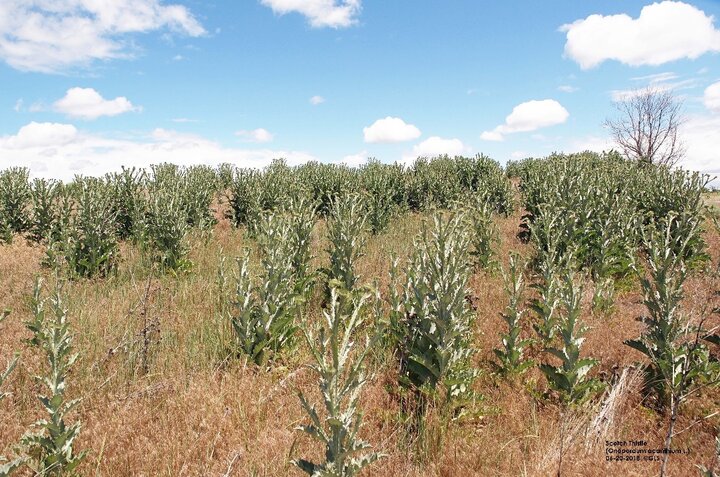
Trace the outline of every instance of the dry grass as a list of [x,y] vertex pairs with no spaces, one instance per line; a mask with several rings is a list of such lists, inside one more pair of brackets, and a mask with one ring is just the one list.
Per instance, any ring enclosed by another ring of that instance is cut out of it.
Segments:
[[[69,394],[85,398],[73,416],[84,423],[77,447],[92,449],[80,472],[84,475],[129,476],[235,475],[240,476],[302,475],[288,464],[291,457],[319,455],[319,449],[293,428],[304,419],[296,394],[297,388],[313,395],[314,384],[304,365],[311,360],[301,344],[269,371],[258,370],[227,355],[228,329],[217,317],[220,298],[216,278],[221,256],[236,257],[248,242],[223,219],[209,241],[195,243],[191,256],[196,268],[187,276],[150,278],[139,252],[124,245],[124,260],[117,275],[105,280],[70,283],[65,286],[69,314],[81,359],[73,374]],[[561,425],[566,438],[563,475],[657,475],[660,463],[606,462],[604,440],[644,439],[660,448],[666,424],[663,418],[642,405],[636,377],[625,369],[641,357],[621,342],[639,335],[641,327],[635,319],[643,310],[637,288],[620,293],[615,310],[607,316],[592,313],[586,305],[586,322],[591,326],[584,352],[599,359],[598,373],[610,386],[608,396],[592,405],[563,416],[556,405],[537,396],[546,388],[541,373],[535,369],[511,383],[492,375],[490,363],[502,324],[499,314],[506,304],[499,273],[478,272],[471,280],[472,298],[477,314],[474,342],[481,374],[475,386],[483,398],[475,407],[473,417],[454,424],[444,433],[444,446],[422,462],[414,458],[401,422],[399,404],[392,390],[396,372],[386,353],[373,355],[374,378],[364,392],[365,425],[362,437],[389,456],[369,469],[368,475],[419,476],[464,476],[553,475],[556,471]],[[39,266],[42,250],[17,242],[0,248],[0,305],[13,310],[0,335],[0,365],[16,350],[22,350],[22,362],[8,383],[13,395],[0,404],[0,451],[10,453],[10,447],[39,415],[32,378],[42,364],[22,340],[29,336],[21,323],[28,318],[27,300],[35,275],[49,275]],[[695,423],[718,408],[720,393],[704,392],[685,406],[677,429],[690,428],[676,437],[674,447],[688,449],[688,454],[671,457],[669,471],[672,476],[696,475],[694,465],[712,462],[714,430],[720,426],[718,416]],[[382,289],[387,288],[390,251],[406,258],[422,218],[410,215],[396,220],[386,234],[372,238],[358,270],[365,283],[377,279]],[[686,310],[694,317],[718,301],[719,280],[699,273],[687,283]],[[518,215],[498,221],[502,239],[499,256],[505,264],[510,249],[528,256],[531,250],[516,239]],[[316,265],[326,261],[321,223],[315,233]],[[712,229],[706,233],[713,261],[720,259],[719,237]],[[305,319],[317,320],[317,305]]]

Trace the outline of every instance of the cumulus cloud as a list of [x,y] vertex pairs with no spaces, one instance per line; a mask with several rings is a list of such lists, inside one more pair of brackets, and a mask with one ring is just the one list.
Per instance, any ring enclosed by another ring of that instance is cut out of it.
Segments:
[[325,102],[326,101],[324,97],[316,95],[317,96],[312,96],[309,100],[309,102],[313,105],[318,105]]
[[444,155],[454,156],[469,153],[470,149],[462,143],[460,139],[455,138],[447,139],[436,136],[433,136],[425,140],[414,146],[411,152],[403,155],[401,162],[407,165],[412,164],[418,157],[427,157],[429,158]]
[[58,1],[36,0],[3,0],[0,4],[0,58],[12,67],[24,71],[55,73],[79,66],[87,66],[94,61],[131,57],[128,47],[132,43],[126,40],[128,34],[141,33],[164,29],[192,36],[202,36],[206,31],[186,7],[177,4],[163,5],[160,0],[64,0]]
[[258,128],[253,130],[241,130],[236,132],[235,135],[241,138],[247,142],[264,143],[272,141],[274,136],[267,130],[263,128]]
[[704,94],[704,105],[710,110],[717,113],[720,113],[720,81],[712,84],[705,89]]
[[522,103],[514,107],[510,115],[506,117],[505,124],[500,125],[490,131],[484,131],[481,135],[481,139],[489,141],[503,141],[504,135],[512,133],[533,131],[542,128],[564,123],[569,116],[568,112],[559,102],[549,99],[544,100],[533,100]]
[[657,65],[684,58],[694,59],[708,52],[720,52],[720,31],[714,27],[714,18],[692,5],[677,1],[664,1],[646,6],[642,9],[638,18],[633,18],[626,14],[610,15],[606,16],[595,14],[563,26],[559,29],[566,33],[565,55],[578,63],[583,70],[595,67],[607,60],[615,60],[632,66],[649,65]]
[[78,131],[73,125],[56,123],[42,123],[32,122],[20,128],[17,135],[6,138],[2,143],[5,146],[10,149],[20,149],[37,148],[55,146],[63,146],[73,141],[77,137]]
[[362,165],[366,163],[368,159],[368,151],[364,150],[358,153],[345,156],[343,158],[340,162],[339,160],[338,163],[346,165],[352,167],[357,167]]
[[319,28],[326,27],[339,28],[351,26],[357,22],[357,16],[360,12],[361,8],[361,0],[261,0],[262,4],[271,8],[277,15],[284,15],[290,13],[299,13],[305,16],[312,27]]
[[[687,148],[685,156],[677,165],[686,169],[698,171],[715,176],[720,176],[720,161],[718,161],[718,151],[720,151],[720,115],[698,115],[688,117],[687,121],[681,126],[680,133]],[[714,185],[720,186],[719,180],[715,180]]]
[[185,166],[199,164],[215,166],[221,163],[229,163],[244,167],[264,167],[274,158],[284,158],[292,165],[318,159],[307,152],[281,150],[228,148],[200,136],[164,129],[156,129],[149,133],[130,139],[120,139],[80,131],[72,124],[42,123],[34,122],[22,127],[15,135],[0,136],[0,153],[4,167],[22,166],[29,167],[33,176],[70,180],[75,174],[98,175],[119,170],[121,165],[132,167],[147,167],[151,164],[167,162]]
[[106,100],[95,90],[91,88],[82,88],[76,87],[68,90],[63,98],[55,102],[53,106],[55,111],[63,113],[71,117],[89,120],[96,119],[102,116],[115,116],[124,113],[134,111],[140,111],[142,108],[134,106],[126,97],[118,97],[112,100]]
[[421,131],[414,125],[405,123],[402,119],[389,116],[385,118],[376,120],[373,124],[363,129],[365,143],[391,143],[402,142],[416,139],[421,136]]

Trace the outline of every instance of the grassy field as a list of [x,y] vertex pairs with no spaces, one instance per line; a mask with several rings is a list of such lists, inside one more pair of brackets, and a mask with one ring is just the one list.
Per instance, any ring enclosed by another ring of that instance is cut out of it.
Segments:
[[[253,246],[240,229],[233,228],[220,211],[211,237],[195,239],[190,257],[195,266],[190,272],[153,278],[139,251],[124,243],[118,274],[102,280],[82,280],[65,283],[66,305],[80,358],[70,378],[69,395],[84,399],[70,417],[83,423],[76,448],[92,450],[79,469],[81,475],[144,476],[222,475],[255,476],[302,475],[289,461],[300,456],[320,457],[320,449],[295,427],[306,421],[297,396],[297,389],[317,399],[316,382],[305,365],[311,360],[303,341],[266,371],[226,355],[231,329],[218,317],[222,294],[217,279],[222,257],[240,256],[244,246]],[[473,386],[481,398],[471,406],[469,416],[441,430],[444,446],[427,443],[421,457],[406,434],[396,393],[397,368],[386,352],[376,352],[370,357],[372,377],[361,398],[365,421],[360,435],[386,456],[362,475],[427,476],[555,475],[561,434],[564,438],[563,475],[658,475],[659,462],[606,462],[606,441],[646,440],[649,448],[661,448],[668,420],[641,404],[640,378],[632,365],[643,357],[622,343],[639,335],[643,326],[635,319],[645,312],[637,282],[620,290],[614,310],[606,315],[591,311],[592,282],[584,287],[583,318],[590,328],[582,352],[600,360],[593,372],[614,392],[571,412],[562,412],[556,401],[539,396],[546,387],[542,373],[535,367],[519,379],[505,380],[493,373],[494,349],[504,328],[499,314],[507,304],[500,273],[479,271],[472,276],[470,298],[476,315],[472,343],[479,352],[472,357],[481,373]],[[20,349],[22,362],[6,383],[11,396],[0,404],[0,450],[8,450],[39,415],[33,375],[39,374],[42,364],[36,352],[22,342],[31,336],[22,323],[29,319],[29,300],[35,276],[44,276],[49,287],[56,279],[40,265],[43,250],[19,239],[0,248],[0,304],[12,310],[0,333],[0,364]],[[698,475],[694,465],[714,462],[714,438],[720,423],[718,389],[702,389],[683,405],[673,446],[685,452],[670,456],[668,476]],[[388,286],[388,266],[392,250],[407,258],[424,216],[410,213],[393,220],[387,232],[371,238],[358,270],[363,284],[378,280],[382,291]],[[686,283],[683,307],[692,319],[720,304],[720,279],[715,274],[694,272]],[[505,264],[510,250],[530,258],[532,247],[517,240],[521,213],[496,218],[501,236],[498,255]],[[312,245],[315,266],[327,265],[323,221],[315,226]],[[703,233],[714,264],[720,262],[720,237],[711,226]],[[305,320],[318,321],[322,291],[317,289]],[[231,259],[222,265],[230,271]]]

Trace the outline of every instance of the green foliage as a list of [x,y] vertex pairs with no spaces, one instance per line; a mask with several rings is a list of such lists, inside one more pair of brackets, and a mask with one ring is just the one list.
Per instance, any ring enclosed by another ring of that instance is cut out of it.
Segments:
[[30,200],[29,170],[26,168],[13,167],[0,172],[0,241],[11,242],[13,234],[23,233],[27,227],[27,213]]
[[38,384],[46,389],[46,393],[38,396],[47,414],[47,418],[38,420],[34,425],[36,432],[29,432],[24,435],[21,442],[26,449],[28,459],[26,463],[36,475],[51,476],[77,475],[76,468],[82,461],[86,452],[75,453],[73,445],[80,431],[81,423],[66,424],[66,415],[78,404],[80,400],[67,400],[66,393],[68,375],[78,356],[72,352],[72,339],[59,289],[47,299],[41,297],[41,283],[39,279],[35,286],[32,302],[33,319],[25,324],[33,334],[30,343],[44,353],[48,368],[44,375],[36,377]]
[[408,266],[407,280],[401,302],[396,304],[394,324],[398,338],[400,365],[400,383],[414,392],[418,399],[419,413],[424,413],[427,398],[435,395],[439,387],[445,389],[440,398],[451,408],[456,401],[461,405],[471,394],[470,386],[475,374],[469,363],[472,313],[466,297],[471,268],[468,252],[470,240],[464,215],[460,213],[446,218],[436,213],[430,226],[426,221],[414,243],[414,252]]
[[144,170],[138,170],[134,168],[129,169],[122,167],[121,173],[107,174],[106,179],[112,191],[113,197],[113,203],[112,208],[116,218],[117,226],[117,233],[120,239],[126,240],[138,234],[138,221],[142,220],[144,202],[143,199],[143,191],[145,183],[145,174]]
[[210,229],[216,222],[213,212],[210,207],[218,187],[216,172],[208,166],[194,166],[184,169],[172,164],[166,163],[152,166],[152,182],[149,188],[157,190],[174,190],[175,200],[179,201],[179,206],[184,212],[189,227],[194,227],[204,230]]
[[251,227],[258,222],[263,210],[263,184],[261,184],[262,174],[256,170],[246,169],[238,169],[235,174],[230,189],[228,200],[230,206],[229,217],[235,226],[246,226]]
[[549,364],[541,364],[540,368],[546,377],[551,388],[559,393],[563,402],[571,404],[578,404],[583,402],[601,388],[600,382],[595,379],[588,379],[587,374],[598,361],[591,358],[580,358],[581,347],[584,340],[583,336],[588,330],[581,320],[581,310],[582,287],[578,286],[571,274],[566,274],[559,290],[559,302],[561,313],[557,320],[557,334],[560,339],[559,345],[545,347],[545,351],[561,361],[560,367]]
[[646,355],[650,362],[644,365],[646,389],[654,393],[660,408],[674,407],[683,400],[696,384],[720,378],[720,366],[710,358],[708,347],[699,339],[705,334],[702,325],[692,326],[681,312],[680,305],[683,298],[683,286],[687,276],[686,260],[688,247],[692,247],[700,233],[700,218],[683,215],[679,216],[671,215],[648,230],[644,238],[646,246],[647,273],[638,272],[648,315],[640,318],[647,327],[644,333],[638,338],[624,343]]
[[150,254],[154,263],[158,264],[162,270],[177,272],[187,271],[193,266],[187,257],[189,250],[187,235],[190,227],[188,223],[187,212],[183,205],[182,198],[177,189],[166,187],[158,187],[150,190],[145,213],[140,226],[143,245]]
[[202,230],[210,230],[217,222],[214,215],[214,211],[211,207],[213,200],[218,189],[217,177],[214,170],[207,166],[193,166],[184,170],[181,179],[178,184],[181,198],[182,206],[186,213],[189,226],[195,228]]
[[255,233],[261,216],[265,213],[269,213],[288,207],[291,198],[302,195],[298,183],[298,178],[284,160],[275,160],[262,171],[250,169],[240,169],[236,171],[230,189],[228,200],[230,206],[229,217],[235,226],[245,226],[252,237]]
[[261,250],[263,274],[260,278],[260,283],[254,284],[250,278],[248,254],[237,260],[239,272],[236,276],[235,295],[228,313],[230,322],[235,333],[239,350],[259,365],[264,365],[279,352],[290,344],[297,327],[296,320],[309,296],[312,276],[304,275],[308,263],[301,263],[297,269],[294,262],[298,262],[298,257],[310,258],[303,254],[297,246],[305,247],[304,242],[286,239],[293,236],[293,219],[286,214],[277,213],[263,216],[259,225],[258,238]]
[[358,179],[356,171],[344,165],[332,164],[324,164],[312,161],[300,166],[296,169],[297,173],[297,177],[302,186],[308,190],[313,198],[319,202],[318,211],[323,217],[329,214],[333,204],[337,199],[358,190]]
[[[570,155],[553,155],[546,159],[528,159],[512,168],[520,175],[523,203],[528,212],[523,220],[524,236],[532,238],[540,250],[548,249],[548,240],[555,240],[558,253],[555,259],[562,261],[565,254],[572,251],[577,266],[590,272],[597,282],[607,278],[620,278],[630,273],[632,259],[642,240],[641,230],[654,222],[657,218],[675,214],[701,215],[702,209],[701,194],[709,177],[659,166],[639,166],[637,162],[624,159],[614,152],[600,154],[586,153]],[[698,235],[685,251],[687,260],[704,260],[704,242]]]
[[531,310],[539,317],[533,327],[545,346],[552,342],[556,332],[557,318],[559,310],[560,298],[559,294],[560,286],[559,274],[572,268],[572,252],[565,253],[562,259],[558,259],[561,240],[558,239],[558,235],[553,233],[554,224],[558,217],[547,219],[545,215],[542,219],[531,225],[534,237],[545,237],[545,248],[539,248],[537,253],[536,266],[539,276],[537,281],[531,286],[537,291],[537,297],[531,301]]
[[56,181],[41,179],[36,179],[32,181],[31,190],[31,200],[32,206],[28,222],[28,239],[36,243],[40,243],[52,241],[51,232],[59,219],[58,200],[62,190],[62,185]]
[[119,256],[116,229],[116,215],[113,209],[113,200],[112,191],[103,180],[91,178],[86,178],[76,182],[74,200],[76,207],[60,233],[60,239],[59,248],[62,252],[71,277],[76,278],[92,278],[98,276],[103,277],[116,269]]
[[325,447],[325,462],[316,463],[303,459],[293,460],[294,464],[309,475],[317,477],[350,477],[359,475],[361,471],[383,455],[373,452],[364,452],[371,448],[369,444],[359,439],[357,435],[361,427],[362,417],[358,408],[361,391],[367,380],[364,363],[379,334],[372,339],[368,338],[356,351],[356,335],[364,323],[368,299],[371,295],[365,292],[350,292],[332,286],[329,310],[323,311],[324,323],[316,333],[304,331],[314,362],[311,368],[317,376],[324,409],[322,413],[310,403],[304,394],[299,393],[301,404],[310,419],[310,424],[298,427]]
[[365,165],[361,166],[358,172],[365,193],[364,200],[367,212],[367,220],[372,234],[378,234],[386,229],[390,221],[405,205],[405,191],[402,166],[398,165],[387,165],[371,158]]
[[236,170],[235,166],[229,163],[223,163],[217,166],[216,173],[218,187],[222,192],[228,189],[232,186],[234,175]]
[[327,225],[329,244],[328,252],[330,256],[330,267],[326,272],[329,282],[336,280],[340,282],[345,290],[352,291],[356,286],[359,278],[355,272],[357,261],[364,253],[367,240],[368,225],[363,202],[360,196],[352,194],[337,198],[333,203]]
[[489,269],[495,265],[494,256],[494,249],[499,242],[499,234],[494,222],[493,217],[494,207],[486,198],[479,194],[471,197],[469,210],[467,215],[469,220],[472,247],[471,254],[475,266],[484,269]]
[[309,263],[312,258],[310,249],[311,243],[311,236],[316,220],[317,203],[306,195],[302,194],[290,198],[285,214],[286,214],[289,221],[289,235],[284,239],[290,242],[288,243],[292,252],[292,264],[296,281],[302,281],[307,279],[310,275]]
[[277,160],[262,171],[243,169],[236,171],[230,190],[228,199],[231,209],[228,215],[236,226],[247,226],[252,235],[260,215],[287,207],[288,199],[302,190],[318,203],[318,213],[322,216],[328,216],[336,200],[350,194],[358,193],[363,197],[370,231],[374,234],[382,232],[395,214],[408,209],[417,211],[433,208],[450,208],[469,193],[481,195],[489,202],[494,211],[507,214],[513,210],[512,188],[498,163],[483,156],[472,158],[442,156],[431,160],[422,158],[406,169],[399,164],[389,165],[371,159],[367,164],[355,169],[342,165],[311,162],[291,168],[282,160]]
[[503,348],[493,350],[499,362],[497,367],[503,375],[517,375],[522,373],[534,364],[532,360],[526,360],[524,354],[527,347],[533,342],[529,339],[522,339],[520,336],[523,330],[523,320],[526,310],[521,309],[524,296],[525,285],[523,275],[526,263],[518,263],[519,257],[511,254],[508,273],[503,271],[506,293],[509,298],[509,303],[501,316],[507,325],[507,332],[500,334]]
[[474,158],[441,156],[433,159],[419,158],[407,171],[406,185],[408,206],[413,210],[425,210],[431,208],[450,208],[452,204],[462,200],[468,193],[477,193],[486,198],[498,213],[509,214],[513,209],[511,186],[498,163],[482,155],[478,155]]

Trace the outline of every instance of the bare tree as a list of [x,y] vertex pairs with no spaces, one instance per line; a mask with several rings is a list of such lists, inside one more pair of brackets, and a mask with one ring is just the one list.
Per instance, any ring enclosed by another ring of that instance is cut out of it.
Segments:
[[682,113],[682,102],[675,97],[671,91],[650,87],[632,92],[614,104],[619,114],[616,119],[607,119],[604,124],[611,130],[614,139],[625,156],[642,162],[672,166],[685,154],[685,148],[678,134],[678,130],[684,119]]

